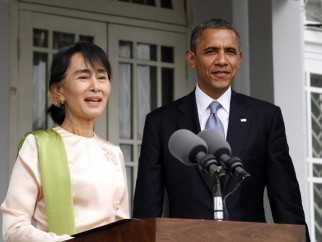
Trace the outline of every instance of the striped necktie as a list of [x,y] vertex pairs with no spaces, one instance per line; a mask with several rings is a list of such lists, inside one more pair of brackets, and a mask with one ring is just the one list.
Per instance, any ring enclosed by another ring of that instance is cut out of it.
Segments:
[[223,125],[217,115],[217,112],[221,106],[220,102],[214,101],[209,105],[210,111],[210,115],[206,123],[205,129],[210,129],[215,131],[220,134],[223,138],[225,138],[225,134]]

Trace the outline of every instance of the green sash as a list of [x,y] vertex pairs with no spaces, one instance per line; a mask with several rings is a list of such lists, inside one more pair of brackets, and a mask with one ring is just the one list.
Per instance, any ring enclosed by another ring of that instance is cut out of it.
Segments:
[[49,232],[52,232],[58,235],[66,234],[71,235],[76,233],[71,187],[71,183],[69,169],[66,152],[63,141],[58,133],[52,129],[47,130],[37,130],[28,132],[20,142],[18,147],[19,151],[27,135],[32,133],[36,138],[38,153],[38,157],[40,168],[41,180],[47,218]]

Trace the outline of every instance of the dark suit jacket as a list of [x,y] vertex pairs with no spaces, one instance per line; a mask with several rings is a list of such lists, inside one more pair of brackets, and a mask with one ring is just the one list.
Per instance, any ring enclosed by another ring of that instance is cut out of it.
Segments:
[[[280,108],[270,103],[246,96],[232,91],[227,139],[232,151],[232,156],[237,156],[242,160],[245,170],[252,175],[252,180],[227,198],[226,203],[230,220],[261,222],[266,222],[263,204],[263,198],[264,188],[267,187],[268,194],[274,222],[279,223],[306,224],[304,215],[299,187],[294,168],[289,153],[284,124]],[[195,97],[195,93],[193,92],[188,95],[166,106],[156,109],[147,115],[144,131],[139,162],[139,167],[134,200],[134,208],[133,217],[140,218],[161,217],[163,210],[164,187],[167,191],[169,202],[169,217],[201,219],[214,219],[213,204],[213,196],[208,176],[201,171],[197,166],[188,166],[183,164],[171,155],[168,148],[169,137],[178,129],[187,129],[197,134],[200,130]],[[233,176],[226,177],[223,196],[230,192],[238,182],[238,178]],[[241,119],[246,119],[246,122],[241,122]]]

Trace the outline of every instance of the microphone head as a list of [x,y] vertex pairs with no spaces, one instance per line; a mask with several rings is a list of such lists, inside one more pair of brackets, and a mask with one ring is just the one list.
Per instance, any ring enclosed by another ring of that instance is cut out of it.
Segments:
[[177,159],[186,165],[191,165],[189,166],[195,165],[197,164],[196,157],[196,155],[200,152],[208,153],[207,152],[207,146],[206,142],[199,137],[197,135],[190,131],[185,129],[180,129],[173,133],[170,138],[168,144],[169,150],[172,155]]
[[230,156],[231,154],[231,148],[228,142],[219,134],[213,130],[206,129],[208,130],[204,130],[198,133],[198,136],[203,139],[206,143],[208,148],[208,152],[211,154],[213,154],[217,157],[221,157],[221,155],[225,154]]

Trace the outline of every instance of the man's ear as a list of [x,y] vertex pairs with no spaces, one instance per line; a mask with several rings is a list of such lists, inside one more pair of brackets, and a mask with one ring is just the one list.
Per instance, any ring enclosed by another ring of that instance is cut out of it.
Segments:
[[191,68],[195,68],[195,53],[190,50],[187,50],[185,53],[185,57],[188,64]]
[[243,56],[243,54],[240,50],[239,55],[238,66],[238,70],[239,69]]

